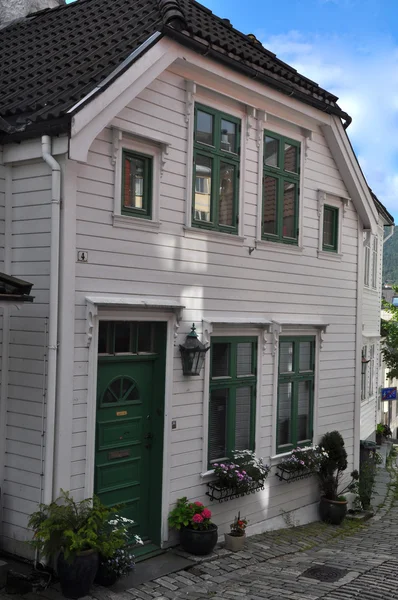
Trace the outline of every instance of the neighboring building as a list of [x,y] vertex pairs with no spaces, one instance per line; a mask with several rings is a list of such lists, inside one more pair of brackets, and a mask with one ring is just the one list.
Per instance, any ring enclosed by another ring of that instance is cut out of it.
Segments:
[[363,285],[362,346],[361,402],[361,422],[360,435],[362,440],[375,440],[376,423],[380,421],[381,403],[381,388],[384,384],[380,378],[380,367],[382,358],[380,352],[380,326],[381,318],[380,314],[382,299],[382,284],[383,262],[383,245],[390,238],[394,231],[394,222],[393,218],[380,203],[375,195],[371,191],[379,213],[379,222],[377,232],[373,233],[369,231],[363,233],[364,247]]
[[[364,231],[379,240],[386,216],[369,190],[345,131],[351,120],[337,105],[337,98],[277,59],[253,37],[244,35],[197,3],[187,0],[83,0],[11,23],[0,31],[2,96],[0,100],[2,159],[0,166],[0,200],[7,209],[1,221],[13,275],[27,277],[35,284],[35,302],[2,324],[9,341],[8,379],[1,379],[2,411],[8,418],[0,423],[6,451],[0,457],[3,512],[1,544],[7,551],[29,555],[27,521],[39,501],[51,501],[62,487],[81,499],[96,493],[106,502],[124,502],[147,542],[146,552],[171,544],[166,515],[177,498],[185,495],[206,502],[213,461],[229,456],[232,449],[251,448],[273,466],[295,446],[316,443],[325,431],[338,429],[345,438],[350,469],[358,465],[361,409],[361,359],[364,335],[378,336],[379,305],[374,316],[370,301],[363,331]],[[239,510],[250,521],[250,533],[283,526],[286,512],[302,523],[317,519],[318,489],[315,480],[282,483],[272,474],[262,492],[211,507],[222,534]],[[194,322],[202,341],[212,346],[199,377],[183,376],[178,345],[184,342]],[[43,438],[43,405],[46,418]]]

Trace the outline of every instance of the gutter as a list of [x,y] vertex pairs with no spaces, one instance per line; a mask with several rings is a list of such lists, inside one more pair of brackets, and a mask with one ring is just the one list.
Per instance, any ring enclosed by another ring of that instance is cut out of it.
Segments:
[[61,169],[59,164],[51,154],[51,138],[46,135],[42,135],[42,157],[52,170],[51,228],[50,265],[50,293],[49,316],[48,353],[48,372],[46,405],[47,403],[46,419],[45,458],[44,481],[44,504],[52,503],[53,497],[54,461],[55,433],[56,393],[57,371],[58,339],[58,308],[59,286],[59,254],[60,232],[60,207],[61,185]]
[[211,44],[206,45],[166,25],[163,28],[164,33],[172,39],[202,55],[214,59],[215,61],[223,63],[234,70],[239,71],[245,75],[258,80],[288,95],[314,107],[326,113],[336,115],[344,121],[343,127],[347,130],[353,119],[347,113],[336,107],[331,106],[327,106],[322,102],[302,92],[293,90],[289,85],[277,80],[270,76],[261,73],[246,65],[243,65],[228,56],[220,54],[212,48]]

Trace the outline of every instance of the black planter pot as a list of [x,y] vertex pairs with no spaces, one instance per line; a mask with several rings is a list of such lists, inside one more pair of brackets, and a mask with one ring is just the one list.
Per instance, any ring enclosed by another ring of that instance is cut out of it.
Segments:
[[383,437],[382,433],[376,433],[376,444],[378,445],[382,445],[383,439]]
[[102,586],[107,587],[114,585],[118,579],[117,575],[114,573],[110,573],[103,567],[102,567],[100,563],[94,582],[97,584]]
[[209,529],[200,531],[186,527],[181,529],[180,536],[180,544],[185,551],[191,554],[200,556],[210,554],[216,545],[218,538],[218,529],[216,525],[212,524]]
[[323,522],[329,523],[335,525],[339,525],[344,519],[346,515],[347,511],[347,501],[336,501],[330,500],[322,496],[320,500],[319,509],[320,517]]
[[94,581],[97,572],[99,559],[98,558],[98,553],[92,550],[89,550],[78,555],[70,562],[66,561],[63,553],[60,554],[57,561],[57,571],[60,582],[62,593],[66,598],[70,598],[75,600],[81,597],[89,595],[90,589]]

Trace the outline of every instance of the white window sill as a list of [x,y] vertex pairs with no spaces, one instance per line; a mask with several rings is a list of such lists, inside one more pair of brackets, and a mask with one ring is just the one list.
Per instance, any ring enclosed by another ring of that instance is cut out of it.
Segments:
[[295,254],[295,255],[299,254],[303,252],[303,247],[298,245],[291,244],[287,244],[280,242],[276,241],[260,240],[256,240],[255,244],[257,249],[261,249],[268,250],[279,253]]
[[338,253],[331,252],[320,250],[318,250],[318,258],[322,259],[331,260],[337,262],[341,262],[343,255]]
[[213,230],[202,229],[194,227],[190,227],[184,226],[184,235],[186,238],[203,240],[208,241],[220,241],[233,245],[242,246],[246,238],[241,236],[236,235],[217,231]]
[[201,479],[214,476],[214,470],[212,469],[207,471],[206,471],[200,474]]
[[160,226],[160,222],[156,221],[152,221],[147,219],[125,215],[113,214],[113,226],[121,228],[133,229],[143,231],[151,231],[158,232]]

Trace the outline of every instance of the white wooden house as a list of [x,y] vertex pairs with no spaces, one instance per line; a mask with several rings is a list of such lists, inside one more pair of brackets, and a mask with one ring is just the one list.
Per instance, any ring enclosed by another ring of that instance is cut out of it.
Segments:
[[390,238],[394,231],[394,223],[392,218],[373,194],[380,217],[377,231],[373,234],[371,230],[363,232],[364,248],[362,337],[363,338],[361,380],[361,423],[360,430],[361,440],[375,440],[375,431],[377,423],[383,420],[383,408],[381,400],[381,389],[385,384],[381,371],[382,362],[380,340],[381,307],[382,297],[383,244]]
[[[35,303],[7,316],[3,323],[0,438],[0,483],[2,490],[1,546],[8,551],[29,556],[27,520],[39,501],[50,502],[62,488],[81,498],[97,493],[106,502],[125,502],[147,541],[147,552],[172,544],[166,518],[172,504],[182,495],[209,503],[207,483],[212,480],[212,463],[236,448],[251,448],[273,466],[296,445],[316,443],[325,431],[338,429],[344,437],[351,467],[358,464],[361,417],[361,363],[363,336],[364,231],[378,236],[384,218],[364,179],[346,133],[351,118],[338,107],[337,98],[280,61],[253,37],[244,35],[193,0],[79,0],[75,3],[21,18],[0,29],[2,91],[0,99],[0,196],[4,270],[34,283]],[[223,534],[238,510],[250,520],[250,534],[282,526],[287,512],[300,524],[317,519],[318,491],[314,480],[281,483],[272,470],[264,490],[227,503],[212,503],[214,519]],[[194,322],[202,342],[212,346],[199,376],[183,376],[179,349]]]

